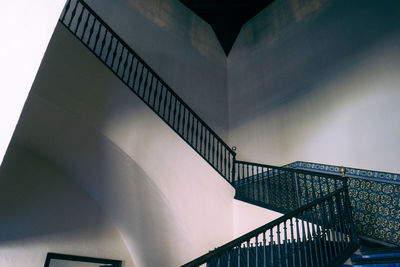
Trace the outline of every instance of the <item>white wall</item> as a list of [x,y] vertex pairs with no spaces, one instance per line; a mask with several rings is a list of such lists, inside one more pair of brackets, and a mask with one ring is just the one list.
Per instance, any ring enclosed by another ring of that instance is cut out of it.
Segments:
[[228,58],[229,115],[230,119],[230,143],[238,147],[238,158],[253,161],[277,165],[281,165],[299,160],[393,172],[400,172],[399,155],[400,145],[397,139],[400,134],[400,124],[398,118],[400,111],[400,46],[400,5],[398,1],[366,1],[361,4],[354,0],[277,0],[251,20],[244,26]]
[[234,232],[235,238],[239,237],[269,222],[278,218],[284,214],[270,210],[251,204],[238,200],[234,200],[233,204],[234,210],[234,222],[235,220],[234,228]]
[[56,252],[77,255],[100,257],[124,260],[124,267],[131,267],[135,266],[124,243],[119,232],[97,204],[88,194],[85,190],[55,164],[36,152],[31,151],[12,142],[5,158],[3,166],[0,172],[0,212],[1,216],[0,225],[0,266],[14,267],[27,266],[43,266],[48,252]]
[[2,1],[0,11],[0,31],[2,35],[2,41],[0,45],[0,57],[1,61],[0,68],[0,133],[0,166],[26,99],[53,31],[64,4],[66,0],[40,0],[36,1],[24,0],[14,0],[12,1]]
[[112,1],[104,0],[88,0],[87,2],[113,30],[117,32],[155,71],[188,105],[218,134],[227,140],[228,122],[226,57],[211,27],[180,2],[176,0],[116,0]]
[[83,187],[111,219],[113,223],[121,233],[123,239],[136,266],[178,266],[205,253],[210,249],[229,241],[233,236],[233,188],[206,162],[127,88],[72,35],[60,24],[56,29],[32,89],[14,137],[17,143],[51,159],[73,178],[76,183]]

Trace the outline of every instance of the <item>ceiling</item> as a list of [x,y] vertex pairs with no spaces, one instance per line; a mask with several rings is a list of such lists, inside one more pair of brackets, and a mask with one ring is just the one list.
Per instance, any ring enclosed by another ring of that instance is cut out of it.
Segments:
[[227,57],[243,25],[250,19],[274,1],[272,0],[179,0],[185,5],[209,24],[210,24],[214,31]]

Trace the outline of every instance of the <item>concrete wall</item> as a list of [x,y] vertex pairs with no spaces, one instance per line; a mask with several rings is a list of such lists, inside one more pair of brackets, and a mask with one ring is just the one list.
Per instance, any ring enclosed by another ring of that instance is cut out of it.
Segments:
[[205,253],[209,250],[232,239],[233,235],[233,188],[189,146],[127,88],[71,34],[60,24],[56,29],[26,104],[14,137],[16,143],[50,159],[65,172],[93,198],[119,231],[136,266],[178,266]]
[[95,201],[89,195],[85,190],[55,164],[43,156],[12,142],[5,158],[3,166],[0,171],[0,212],[1,216],[0,225],[0,266],[14,267],[27,266],[43,266],[48,252],[54,252],[124,260],[124,267],[135,266],[132,261],[124,242],[119,232]]
[[180,97],[207,123],[223,138],[227,139],[228,121],[226,57],[211,27],[177,0],[117,0],[113,1],[103,0],[88,0],[87,2],[100,16],[107,23],[131,46]]
[[228,70],[230,142],[238,147],[238,158],[247,160],[279,165],[286,164],[298,160],[394,172],[400,172],[399,156],[400,146],[398,139],[400,132],[399,116],[400,82],[400,3],[393,0],[381,1],[331,0],[277,0],[251,20],[244,26],[228,58]]

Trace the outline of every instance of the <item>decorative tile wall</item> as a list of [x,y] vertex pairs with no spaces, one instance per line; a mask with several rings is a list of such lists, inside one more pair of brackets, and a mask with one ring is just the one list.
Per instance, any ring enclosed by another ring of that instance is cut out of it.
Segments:
[[[359,235],[398,245],[400,245],[400,176],[399,174],[360,169],[350,168],[346,168],[346,176],[349,177],[349,193],[352,206],[352,210],[355,227]],[[323,172],[340,175],[339,166],[330,165],[298,161],[287,165],[284,167],[314,171]]]

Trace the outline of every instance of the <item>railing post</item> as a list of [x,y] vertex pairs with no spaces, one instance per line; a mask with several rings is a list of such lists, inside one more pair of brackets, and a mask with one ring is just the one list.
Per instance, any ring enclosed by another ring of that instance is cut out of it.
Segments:
[[237,149],[234,145],[232,148],[232,172],[231,181],[230,181],[232,185],[234,182],[236,173],[235,169],[236,161],[236,149]]
[[350,228],[350,235],[351,241],[357,244],[359,244],[358,236],[357,235],[353,222],[352,215],[352,211],[350,199],[349,194],[348,177],[345,176],[346,168],[341,166],[340,171],[342,174],[343,181],[343,185],[345,190],[345,208],[347,215]]

